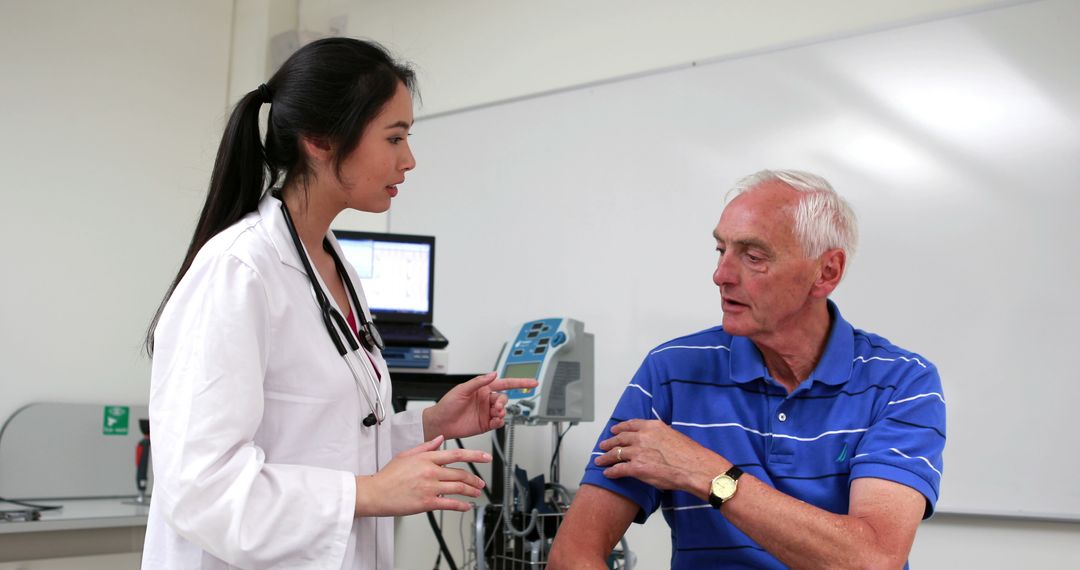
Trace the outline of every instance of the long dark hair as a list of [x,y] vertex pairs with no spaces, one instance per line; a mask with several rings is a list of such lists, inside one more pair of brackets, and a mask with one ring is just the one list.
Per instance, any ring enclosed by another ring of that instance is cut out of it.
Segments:
[[[339,176],[342,162],[357,146],[366,127],[395,93],[399,82],[415,93],[415,74],[407,65],[396,62],[386,50],[377,44],[349,38],[327,38],[307,44],[292,55],[267,83],[248,93],[236,104],[225,129],[217,154],[206,200],[184,259],[155,314],[147,332],[145,343],[147,354],[153,356],[154,332],[165,306],[201,248],[214,236],[256,209],[264,191],[280,181],[306,188],[311,172],[307,158],[301,150],[300,141],[303,136],[320,138],[336,149],[334,160]],[[264,102],[270,105],[264,146],[259,130],[259,109]]]

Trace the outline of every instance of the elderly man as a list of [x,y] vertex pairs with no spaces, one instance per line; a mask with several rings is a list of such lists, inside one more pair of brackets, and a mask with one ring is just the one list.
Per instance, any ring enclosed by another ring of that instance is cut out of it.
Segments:
[[904,568],[920,521],[931,514],[938,495],[945,438],[945,407],[938,371],[928,360],[847,323],[828,297],[839,284],[855,248],[857,232],[852,210],[823,178],[799,171],[762,171],[738,182],[714,232],[719,259],[713,278],[721,293],[723,325],[672,340],[651,351],[623,394],[597,446],[578,493],[553,545],[549,568],[606,568],[605,559],[632,521],[640,523],[659,507],[672,531],[672,568]]

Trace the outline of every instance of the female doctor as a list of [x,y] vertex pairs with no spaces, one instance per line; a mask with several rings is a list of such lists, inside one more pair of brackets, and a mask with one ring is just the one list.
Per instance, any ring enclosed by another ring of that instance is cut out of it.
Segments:
[[[491,461],[488,454],[473,450],[440,450],[443,439],[475,435],[503,426],[506,396],[498,391],[535,386],[535,380],[495,378],[493,372],[459,385],[431,408],[387,414],[392,385],[359,281],[328,229],[333,219],[345,209],[384,213],[415,162],[407,140],[412,121],[413,72],[375,45],[354,39],[334,38],[313,42],[297,51],[268,82],[242,98],[231,115],[216,157],[208,195],[186,256],[149,332],[147,344],[153,355],[150,412],[154,444],[155,482],[144,548],[143,568],[351,568],[393,569],[393,517],[433,510],[469,510],[468,503],[450,496],[478,497],[485,482],[450,463]],[[260,106],[270,105],[264,145],[259,132]]]

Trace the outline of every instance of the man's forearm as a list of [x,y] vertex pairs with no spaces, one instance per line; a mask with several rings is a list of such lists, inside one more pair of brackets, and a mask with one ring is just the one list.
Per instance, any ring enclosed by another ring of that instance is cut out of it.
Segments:
[[[906,561],[912,542],[903,538],[904,533],[883,533],[874,526],[874,521],[889,517],[890,513],[881,511],[897,509],[896,515],[910,517],[911,508],[903,504],[889,505],[887,500],[875,503],[874,516],[865,518],[849,514],[841,515],[826,511],[780,492],[752,476],[746,475],[739,479],[738,493],[721,508],[721,513],[735,526],[788,566],[799,568],[901,568]],[[699,485],[694,492],[700,497],[702,493]],[[704,500],[709,496],[706,490]]]
[[608,570],[606,556],[584,548],[580,548],[581,545],[569,544],[564,540],[559,543],[559,548],[553,548],[547,564],[548,570]]
[[586,484],[579,490],[555,538],[547,568],[551,570],[602,570],[607,568],[607,559],[614,546],[624,534],[638,510],[637,505],[624,497],[602,488]]

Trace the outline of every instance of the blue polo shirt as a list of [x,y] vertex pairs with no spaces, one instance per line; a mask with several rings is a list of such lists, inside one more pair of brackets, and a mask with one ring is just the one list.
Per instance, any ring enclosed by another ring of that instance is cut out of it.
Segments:
[[[633,418],[659,419],[782,492],[833,513],[848,513],[850,481],[862,477],[886,479],[911,487],[927,498],[924,518],[931,515],[938,496],[945,439],[945,404],[937,368],[922,356],[899,348],[882,337],[853,328],[829,301],[832,324],[824,354],[811,375],[790,394],[771,377],[756,346],[748,338],[732,336],[717,327],[669,341],[650,352],[624,392],[599,440],[608,439],[612,425]],[[641,508],[634,522],[641,523],[659,507],[672,531],[672,569],[786,567],[725,519],[718,510],[689,493],[661,491],[634,478],[609,479],[590,460],[581,483],[599,486],[629,498]],[[594,448],[594,458],[603,452]]]

